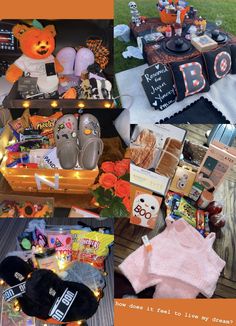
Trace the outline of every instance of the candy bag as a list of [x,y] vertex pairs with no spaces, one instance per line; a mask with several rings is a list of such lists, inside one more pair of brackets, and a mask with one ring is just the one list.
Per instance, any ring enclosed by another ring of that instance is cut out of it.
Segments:
[[190,224],[194,227],[196,228],[196,213],[197,209],[190,204],[183,198],[181,198],[180,203],[178,209],[174,210],[173,213],[178,216],[184,219]]
[[54,140],[54,128],[56,121],[63,115],[61,112],[57,112],[52,115],[47,117],[45,116],[40,116],[36,115],[32,116],[29,118],[33,129],[42,131],[41,132],[41,135],[48,137],[51,145],[54,145],[55,141]]
[[113,243],[114,239],[114,235],[100,233],[95,231],[89,232],[85,232],[78,230],[71,230],[73,240],[72,245],[72,260],[77,260],[85,263],[89,263],[96,268],[100,270],[104,270],[104,262],[109,253],[109,246]]

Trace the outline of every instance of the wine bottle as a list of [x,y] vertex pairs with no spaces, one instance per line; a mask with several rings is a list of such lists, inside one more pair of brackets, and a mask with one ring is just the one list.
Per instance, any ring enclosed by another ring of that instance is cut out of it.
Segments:
[[180,18],[181,13],[179,9],[177,12],[177,17],[176,22],[174,26],[175,31],[175,35],[180,37],[182,35],[182,31],[181,16]]

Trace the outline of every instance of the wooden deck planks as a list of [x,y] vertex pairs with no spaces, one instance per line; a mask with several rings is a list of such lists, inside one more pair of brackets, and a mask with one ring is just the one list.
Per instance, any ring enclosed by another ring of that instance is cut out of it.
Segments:
[[[106,277],[106,287],[104,291],[104,296],[101,301],[98,309],[96,313],[93,317],[88,320],[88,326],[111,326],[114,324],[114,320],[113,313],[114,315],[113,305],[114,291],[113,252],[113,248],[106,262],[106,271],[109,273]],[[7,253],[11,251],[15,250],[17,236],[25,229],[30,219],[0,219],[0,261],[2,261]],[[47,225],[72,225],[77,224],[77,221],[80,221],[94,227],[105,226],[109,227],[114,231],[114,226],[113,219],[107,219],[103,221],[98,221],[94,219],[74,219],[62,218],[60,219],[55,218],[47,219]],[[37,320],[36,326],[42,326],[45,324]],[[0,314],[1,312],[1,305],[0,307]]]

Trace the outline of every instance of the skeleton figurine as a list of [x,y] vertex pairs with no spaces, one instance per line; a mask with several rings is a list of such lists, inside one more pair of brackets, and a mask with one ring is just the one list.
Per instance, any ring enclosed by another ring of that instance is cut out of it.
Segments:
[[137,10],[137,6],[135,2],[129,2],[128,7],[129,5],[131,15],[132,17],[132,22],[135,23],[136,26],[140,26],[141,24],[141,20],[139,11]]

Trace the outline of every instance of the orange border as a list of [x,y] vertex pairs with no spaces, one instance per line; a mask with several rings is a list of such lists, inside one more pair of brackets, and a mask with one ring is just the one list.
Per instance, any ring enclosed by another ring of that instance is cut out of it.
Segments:
[[[115,318],[114,325],[117,326],[131,325],[140,326],[148,325],[165,326],[223,326],[227,325],[234,326],[236,325],[236,320],[235,299],[189,299],[185,300],[181,299],[176,300],[170,299],[125,299],[114,299],[115,309]],[[130,305],[142,307],[144,308],[142,310],[138,309],[130,308]],[[215,318],[226,321],[229,323],[217,322]],[[126,307],[119,306],[115,303],[126,304]],[[207,321],[202,319],[203,316],[209,318]]]
[[37,2],[30,0],[11,0],[13,1],[1,0],[0,19],[30,19],[34,18],[43,19],[112,19],[114,16],[114,5],[113,0],[91,0],[87,1],[79,0],[70,0],[66,1],[50,0],[52,1],[45,0],[41,0]]

